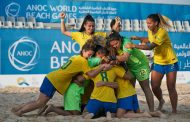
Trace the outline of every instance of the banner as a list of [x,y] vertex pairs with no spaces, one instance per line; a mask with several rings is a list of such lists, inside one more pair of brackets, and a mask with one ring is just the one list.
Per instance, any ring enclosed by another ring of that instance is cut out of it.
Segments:
[[[52,30],[44,29],[40,30],[20,29],[0,29],[1,52],[1,69],[0,74],[45,74],[53,70],[58,68],[69,59],[72,55],[80,53],[79,45],[75,42],[71,40],[71,38],[63,35],[60,30]],[[190,71],[190,37],[189,33],[169,33],[170,37],[179,60],[180,71]],[[147,32],[122,32],[121,35],[129,37],[134,35],[141,36],[147,36]]]
[[31,16],[35,17],[37,21],[44,22],[58,22],[60,21],[59,17],[59,13],[64,11],[67,15],[66,14],[67,19],[70,18],[83,18],[86,14],[90,13],[93,17],[98,18],[106,19],[111,18],[111,19],[115,17],[115,16],[119,16],[123,19],[137,19],[142,20],[146,18],[149,14],[154,13],[161,13],[166,16],[168,17],[172,20],[190,20],[190,5],[183,5],[161,4],[143,3],[121,2],[109,2],[103,1],[105,2],[98,1],[66,0],[24,0],[26,1],[20,0],[1,0],[0,3],[1,3],[0,12],[0,16],[10,16],[17,17],[22,16],[26,18],[30,17]]

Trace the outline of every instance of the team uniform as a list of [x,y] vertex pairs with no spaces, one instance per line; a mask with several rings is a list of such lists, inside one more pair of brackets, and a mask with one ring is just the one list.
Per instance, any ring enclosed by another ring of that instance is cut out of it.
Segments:
[[177,65],[178,60],[176,55],[172,47],[172,45],[169,36],[167,32],[164,28],[159,28],[156,34],[152,34],[152,33],[149,29],[148,32],[148,38],[151,43],[154,43],[158,45],[158,46],[155,47],[153,51],[154,51],[154,63],[152,69],[163,74],[174,71],[177,71],[178,69],[178,63]]
[[[90,35],[89,35],[84,32],[71,32],[71,36],[72,40],[76,41],[80,46],[81,47],[86,43],[88,39],[90,39],[94,36],[102,37],[103,39],[101,40],[105,40],[107,34],[105,33],[107,32],[94,32],[94,34]],[[89,85],[86,85],[84,95],[82,97],[82,103],[85,104],[87,103],[89,99],[93,88],[93,84],[89,83]],[[106,42],[101,42],[104,43]],[[85,81],[88,82],[90,81]]]
[[59,69],[49,73],[44,79],[44,80],[40,88],[40,91],[46,95],[51,98],[55,92],[56,91],[63,95],[69,86],[72,79],[72,77],[76,76],[77,74],[81,72],[85,73],[89,71],[90,71],[90,67],[88,66],[88,62],[85,58],[80,55],[76,55],[78,56],[73,56],[69,59],[67,63],[66,63],[60,68]]
[[81,95],[84,94],[84,87],[82,86],[80,86],[75,83],[71,83],[69,87],[66,91],[64,97],[64,110],[77,110],[81,112]]
[[118,101],[117,102],[117,108],[123,109],[127,111],[132,111],[136,112],[139,108],[138,100],[137,97],[135,88],[133,87],[129,80],[125,80],[121,78],[116,78],[116,82],[118,82],[117,97]]
[[90,35],[89,35],[84,32],[71,32],[71,37],[73,41],[74,39],[77,43],[78,41],[78,43],[80,46],[81,47],[86,43],[88,39],[90,39],[94,36],[98,36],[104,38],[106,38],[106,32],[94,32],[94,34]]
[[131,49],[125,48],[126,44],[131,43],[132,43],[130,39],[124,37],[122,41],[122,46],[120,50],[118,51],[119,55],[121,55],[126,52],[130,54],[130,56],[126,63],[127,63],[127,65],[132,74],[133,74],[138,81],[143,81],[149,78],[150,69],[149,66],[149,62],[147,58],[140,50],[135,48]]
[[94,83],[94,87],[93,92],[92,91],[91,97],[86,107],[86,108],[89,113],[93,113],[95,116],[99,111],[99,110],[103,108],[104,110],[104,112],[110,112],[115,113],[117,108],[117,101],[114,90],[113,88],[106,86],[96,87],[96,83],[101,82],[99,81],[110,82],[115,82],[113,81],[117,78],[115,77],[123,77],[125,73],[125,71],[122,67],[116,66],[113,67],[113,68],[107,71],[103,71],[99,73],[96,77],[92,78],[92,79]]

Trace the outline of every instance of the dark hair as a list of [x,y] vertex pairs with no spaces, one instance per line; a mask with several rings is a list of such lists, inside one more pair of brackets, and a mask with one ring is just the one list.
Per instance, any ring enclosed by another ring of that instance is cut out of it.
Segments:
[[149,18],[153,20],[154,22],[158,22],[158,26],[160,23],[160,19],[158,15],[159,14],[151,14],[146,18]]
[[163,17],[163,16],[158,13],[156,14],[151,14],[146,18],[149,18],[153,20],[154,22],[158,22],[158,23],[157,27],[158,26],[169,28],[172,26],[170,25],[169,25]]
[[114,25],[115,25],[116,21],[115,19],[112,19],[110,24],[111,30]]
[[91,50],[96,51],[96,47],[97,45],[95,43],[93,38],[89,39],[87,41],[82,47],[80,54],[82,55],[82,51],[85,50],[86,51]]
[[109,53],[107,49],[108,48],[103,47],[99,45],[97,45],[96,52],[98,52],[102,54],[108,55]]
[[84,25],[85,25],[87,21],[94,22],[95,22],[94,18],[89,14],[87,14],[84,19],[80,29],[79,28],[79,32],[84,32],[85,30]]
[[113,30],[112,30],[111,34],[107,37],[107,43],[106,41],[107,46],[110,46],[110,42],[113,40],[121,40],[122,38],[122,36],[117,32]]

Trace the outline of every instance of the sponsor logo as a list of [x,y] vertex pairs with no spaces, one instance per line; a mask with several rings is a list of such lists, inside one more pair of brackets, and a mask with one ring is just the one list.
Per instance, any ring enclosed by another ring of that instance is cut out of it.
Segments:
[[19,77],[17,80],[17,84],[20,86],[29,86],[29,82],[28,84],[25,79],[23,77]]
[[5,12],[7,16],[11,16],[14,17],[18,16],[18,14],[20,10],[20,5],[18,3],[14,2],[11,3],[5,7]]
[[140,69],[140,74],[143,78],[145,76],[147,72],[146,69],[142,69],[141,71]]
[[15,42],[9,47],[8,52],[8,56],[9,60],[13,67],[14,67],[18,70],[23,71],[28,71],[34,68],[34,67],[38,62],[40,56],[40,52],[38,44],[32,39],[28,37],[24,37]]

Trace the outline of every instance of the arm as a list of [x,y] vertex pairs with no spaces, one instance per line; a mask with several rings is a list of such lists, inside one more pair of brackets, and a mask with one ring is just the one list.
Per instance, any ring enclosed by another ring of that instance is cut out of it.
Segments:
[[137,48],[143,50],[151,50],[153,49],[158,45],[154,43],[149,43],[145,45],[141,45],[131,44],[132,43],[128,44],[124,47],[129,48]]
[[108,64],[102,64],[98,66],[99,67],[95,69],[87,72],[86,74],[89,78],[93,78],[97,76],[102,70],[105,70],[106,71],[111,69],[112,67],[112,65]]
[[60,13],[61,23],[61,32],[65,35],[71,37],[71,32],[67,31],[64,21],[66,14],[64,13]]
[[116,59],[121,62],[123,61],[127,61],[130,56],[130,54],[126,52],[122,55],[120,55],[116,56]]
[[111,29],[117,31],[117,29],[120,25],[121,23],[121,19],[118,17],[115,18],[115,23]]
[[114,88],[118,88],[118,83],[116,82],[107,82],[101,81],[97,83],[96,82],[96,87],[106,86],[109,87]]
[[86,76],[87,74],[89,78],[92,78],[98,75],[105,67],[104,65],[100,65],[99,67],[86,73]]
[[87,74],[89,78],[92,78],[96,76],[103,70],[110,70],[112,67],[112,65],[108,64],[101,64],[99,67],[86,73],[86,76]]
[[143,37],[133,36],[132,35],[131,40],[140,40],[142,44],[143,43],[148,43],[149,41],[147,37]]
[[82,86],[83,85],[85,80],[87,79],[81,74],[82,75],[78,75],[74,77],[73,78],[73,82],[80,86]]
[[134,77],[133,74],[129,71],[128,71],[124,74],[123,79],[127,80],[131,80],[135,78]]

